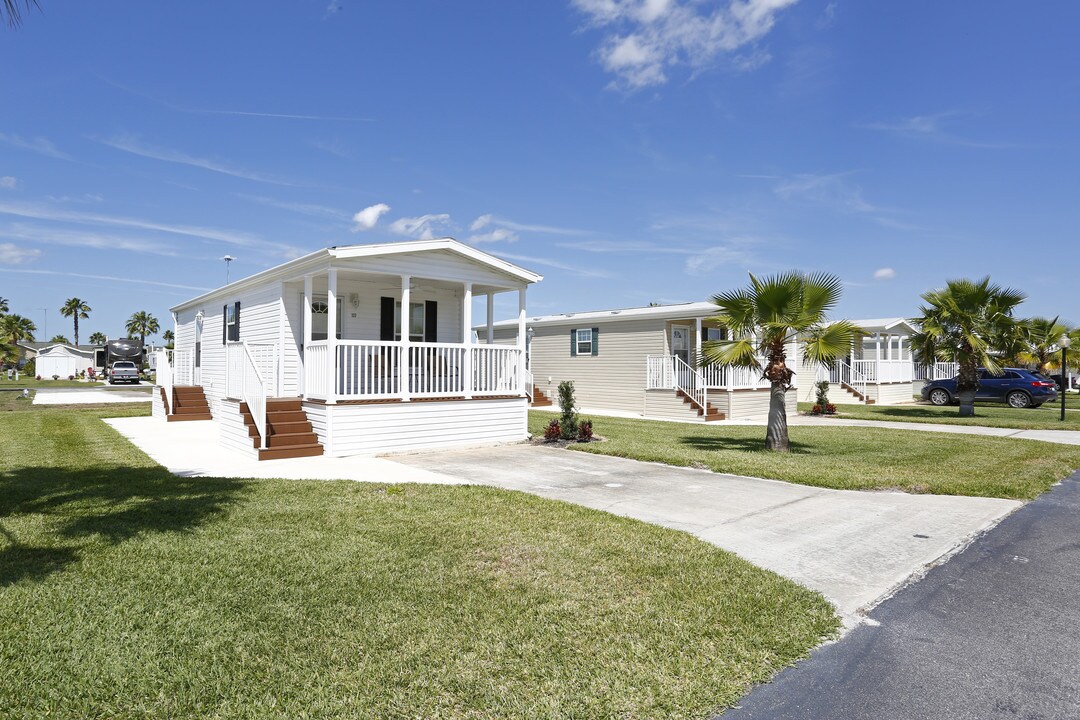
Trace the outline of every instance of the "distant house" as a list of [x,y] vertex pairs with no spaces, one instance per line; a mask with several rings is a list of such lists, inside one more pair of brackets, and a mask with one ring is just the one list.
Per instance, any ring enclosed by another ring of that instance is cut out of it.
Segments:
[[49,378],[56,376],[65,379],[87,369],[94,366],[94,350],[92,346],[88,349],[77,348],[63,344],[51,344],[35,350],[35,374],[43,378]]
[[[690,303],[549,315],[528,318],[527,326],[529,366],[535,389],[534,403],[543,404],[554,398],[560,381],[573,380],[578,405],[587,411],[604,412],[689,421],[759,418],[768,414],[770,384],[755,370],[721,367],[700,368],[698,364],[702,341],[727,338],[727,329],[708,319],[718,314],[717,306],[710,302]],[[487,328],[475,326],[482,339],[495,344],[511,342],[516,330],[513,323],[496,323],[486,338]],[[789,412],[796,411],[797,392],[788,392]],[[794,367],[797,349],[793,342],[788,353]]]
[[[201,295],[171,308],[175,323],[175,350],[158,350],[154,415],[170,420],[211,419],[219,425],[222,444],[263,459],[324,454],[340,456],[522,440],[527,437],[527,386],[525,368],[525,304],[527,287],[543,278],[539,275],[446,237],[436,240],[326,248]],[[504,348],[475,344],[471,330],[474,299],[501,293],[516,294],[519,310],[515,337]]]

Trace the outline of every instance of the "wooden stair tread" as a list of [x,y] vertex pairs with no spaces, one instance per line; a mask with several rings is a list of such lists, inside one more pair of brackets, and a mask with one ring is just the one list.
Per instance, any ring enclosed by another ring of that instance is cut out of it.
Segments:
[[325,450],[321,444],[316,443],[312,445],[292,446],[273,448],[261,449],[257,451],[259,460],[285,459],[290,458],[323,456]]
[[167,422],[176,422],[193,421],[212,420],[212,414],[208,413],[192,414],[174,414],[166,416]]

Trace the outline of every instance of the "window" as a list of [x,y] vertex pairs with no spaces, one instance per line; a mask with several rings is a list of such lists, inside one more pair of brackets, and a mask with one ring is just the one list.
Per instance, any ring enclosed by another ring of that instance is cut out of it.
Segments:
[[240,317],[240,302],[235,303],[223,306],[223,343],[239,341],[240,337],[239,329]]
[[[312,340],[326,340],[328,323],[329,311],[328,303],[324,300],[313,300],[311,304],[312,322]],[[343,314],[342,311],[342,298],[337,298],[337,309],[336,336],[341,339],[342,333]]]
[[708,341],[726,340],[727,338],[726,328],[721,328],[707,327],[703,329],[703,340]]
[[570,353],[571,357],[576,357],[580,355],[590,356],[597,356],[598,352],[599,328],[592,328],[590,329],[571,329],[570,334]]
[[[425,339],[425,305],[422,301],[418,303],[410,303],[409,310],[409,338],[411,342],[423,342]],[[396,300],[394,319],[395,340],[401,340],[401,302]]]

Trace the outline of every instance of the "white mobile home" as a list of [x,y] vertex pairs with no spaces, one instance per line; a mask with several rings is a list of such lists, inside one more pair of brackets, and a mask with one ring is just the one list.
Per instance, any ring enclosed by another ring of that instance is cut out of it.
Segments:
[[[850,320],[864,331],[862,337],[853,344],[848,356],[840,358],[830,367],[816,367],[802,359],[800,370],[802,377],[830,381],[830,402],[890,405],[912,402],[914,392],[915,364],[912,356],[910,339],[916,329],[904,318]],[[800,385],[799,401],[812,402],[815,398],[814,382],[805,382]]]
[[[175,348],[170,357],[159,350],[155,414],[173,420],[211,418],[220,425],[222,443],[261,458],[365,454],[521,440],[526,437],[525,304],[527,287],[541,276],[448,238],[435,240],[326,248],[174,306]],[[471,333],[473,298],[508,292],[517,294],[519,310],[514,340],[507,346],[493,347],[474,344]]]
[[[556,395],[559,382],[573,380],[578,404],[584,410],[693,421],[757,418],[767,416],[770,384],[756,371],[724,367],[698,368],[702,341],[725,338],[726,329],[708,319],[719,311],[710,301],[647,307],[550,315],[528,319],[529,368],[534,383],[536,404],[545,404]],[[489,343],[511,342],[516,331],[512,323],[497,323],[488,336]],[[797,393],[788,393],[789,412],[796,412]],[[788,355],[794,365],[796,349],[793,343]],[[482,335],[486,328],[476,327]]]

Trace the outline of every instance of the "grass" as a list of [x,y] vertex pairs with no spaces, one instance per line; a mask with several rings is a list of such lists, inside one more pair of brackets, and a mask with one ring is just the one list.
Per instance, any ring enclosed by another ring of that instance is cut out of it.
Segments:
[[[764,426],[714,426],[604,417],[594,419],[594,429],[606,442],[570,445],[573,450],[700,468],[739,475],[769,478],[807,485],[839,489],[870,490],[898,489],[909,492],[1025,499],[1032,499],[1080,466],[1080,447],[1023,440],[862,427],[790,427],[791,453],[783,454],[764,450]],[[530,412],[529,430],[539,436],[552,413]]]
[[[1067,430],[1080,430],[1080,413],[1067,409],[1071,406],[1067,402],[1066,421],[1060,421],[1060,404],[1046,404],[1038,408],[1015,409],[1004,405],[977,403],[975,407],[975,416],[962,418],[958,414],[958,406],[935,406],[927,404],[888,406],[845,404],[837,406],[839,416],[853,419],[979,426],[1018,429]],[[808,413],[814,403],[799,403],[799,411]],[[1079,401],[1075,406],[1080,407]]]
[[65,379],[53,380],[50,378],[39,380],[35,379],[35,377],[22,375],[18,381],[13,379],[9,381],[6,376],[6,371],[0,379],[0,389],[16,388],[20,389],[25,388],[63,388],[78,387],[82,388],[95,387],[101,387],[100,383],[94,382],[87,382],[80,380],[69,380]]
[[103,413],[140,415],[147,409],[33,407],[23,400],[0,398],[0,717],[150,718],[706,718],[834,633],[838,622],[824,598],[686,534],[566,504],[492,488],[173,477],[96,418]]

